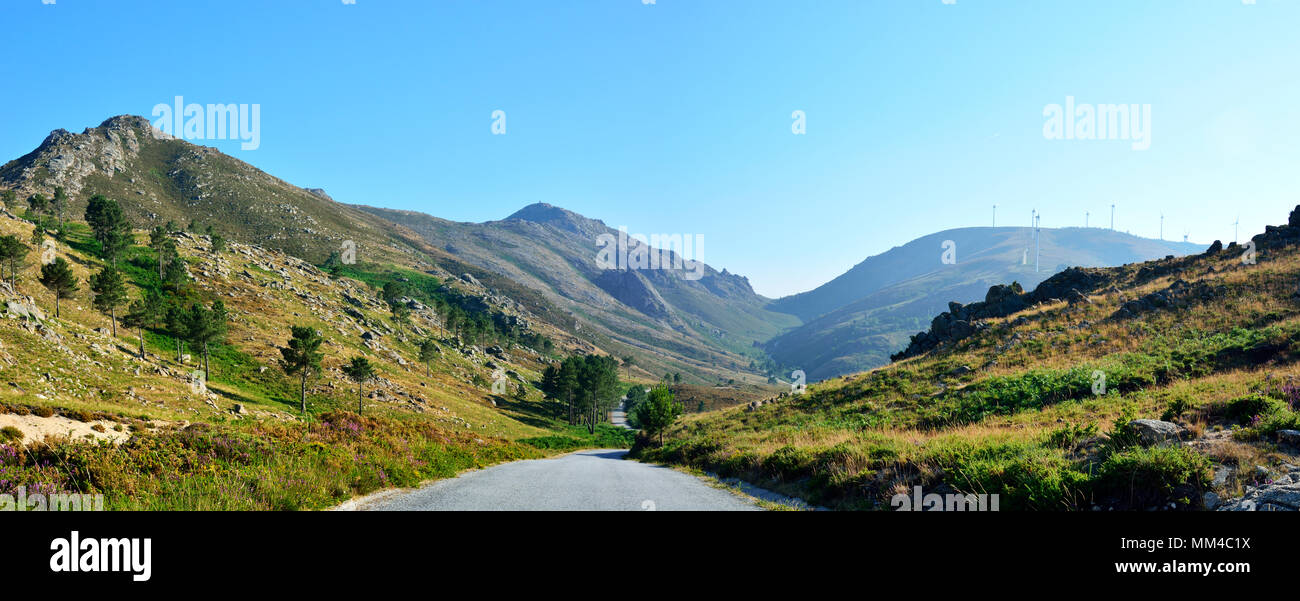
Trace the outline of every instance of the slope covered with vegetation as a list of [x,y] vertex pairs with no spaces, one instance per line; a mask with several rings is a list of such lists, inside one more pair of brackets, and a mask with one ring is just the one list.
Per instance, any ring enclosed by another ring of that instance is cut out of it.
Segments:
[[[598,221],[549,204],[535,203],[502,220],[483,223],[458,223],[419,213],[370,207],[358,208],[413,230],[427,243],[463,261],[508,278],[538,292],[571,315],[564,323],[578,334],[591,336],[610,354],[636,357],[635,373],[640,378],[654,380],[664,371],[681,372],[694,383],[711,383],[717,379],[740,379],[759,384],[768,380],[760,368],[766,358],[754,345],[798,324],[796,317],[766,309],[769,300],[753,292],[746,278],[704,265],[689,276],[684,269],[606,269],[596,263],[598,236],[607,235],[616,240],[620,232]],[[680,248],[672,256],[692,260],[698,256],[682,257]],[[644,249],[645,245],[633,239],[628,244]]]
[[1015,287],[996,287],[985,304],[951,307],[892,365],[810,386],[805,394],[788,394],[743,408],[688,417],[668,431],[664,446],[637,449],[642,458],[701,468],[744,479],[835,508],[888,508],[891,497],[920,485],[928,493],[1000,494],[1002,510],[1209,509],[1221,498],[1240,496],[1246,487],[1265,485],[1300,462],[1300,385],[1296,360],[1300,355],[1300,207],[1286,226],[1272,227],[1246,247],[1214,245],[1204,254],[1104,269],[1071,270],[1027,293]]
[[[327,261],[324,268],[279,251],[162,225],[151,231],[133,230],[113,199],[81,200],[88,213],[56,215],[47,202],[21,200],[7,190],[0,223],[5,282],[0,287],[0,493],[102,493],[109,509],[319,509],[380,488],[404,486],[505,460],[545,456],[558,435],[567,447],[627,445],[628,435],[611,427],[581,428],[566,424],[560,406],[535,388],[543,368],[574,348],[522,304],[472,278],[440,277],[401,263]],[[287,349],[298,349],[302,370]]]
[[[931,234],[867,259],[840,276],[814,290],[773,301],[769,308],[796,314],[806,323],[765,342],[764,347],[786,375],[793,369],[803,369],[812,382],[870,369],[888,363],[891,355],[907,345],[907,337],[923,327],[950,302],[966,303],[982,299],[989,286],[1014,281],[1031,288],[1068,267],[1103,267],[1203,252],[1203,245],[1147,239],[1103,228],[1040,228],[1036,242],[1033,228],[1002,227],[998,228],[963,228]],[[950,265],[943,263],[951,241]]]

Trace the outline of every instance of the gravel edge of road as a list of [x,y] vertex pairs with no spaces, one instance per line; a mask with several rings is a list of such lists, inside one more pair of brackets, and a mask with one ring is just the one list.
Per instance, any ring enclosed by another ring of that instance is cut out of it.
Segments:
[[722,478],[713,473],[677,466],[653,463],[651,464],[669,468],[695,477],[715,488],[726,490],[741,498],[748,500],[764,510],[773,511],[830,511],[823,507],[812,505],[801,499],[785,495],[759,487],[753,484],[737,478]]

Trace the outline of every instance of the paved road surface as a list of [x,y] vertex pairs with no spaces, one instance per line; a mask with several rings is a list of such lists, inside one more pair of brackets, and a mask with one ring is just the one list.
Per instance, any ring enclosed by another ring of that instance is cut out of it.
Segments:
[[626,414],[620,405],[619,409],[612,411],[611,416],[611,423],[616,426],[622,427],[628,429],[632,429],[627,423]]
[[694,477],[671,469],[623,459],[627,450],[588,450],[550,459],[514,462],[466,474],[456,478],[439,481],[417,490],[361,504],[362,510],[528,510],[583,511],[704,510],[760,510],[753,503],[724,490],[714,488]]

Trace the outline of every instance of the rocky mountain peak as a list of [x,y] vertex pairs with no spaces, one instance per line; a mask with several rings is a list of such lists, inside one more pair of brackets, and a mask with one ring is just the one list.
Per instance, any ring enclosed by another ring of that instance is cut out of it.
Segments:
[[559,229],[582,234],[597,232],[603,233],[606,227],[603,221],[588,218],[563,208],[546,203],[539,202],[527,206],[507,217],[506,221],[514,220],[531,222],[555,227]]

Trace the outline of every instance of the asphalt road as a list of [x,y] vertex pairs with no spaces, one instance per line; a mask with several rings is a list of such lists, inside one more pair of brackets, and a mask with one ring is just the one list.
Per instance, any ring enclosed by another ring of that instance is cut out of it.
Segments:
[[613,425],[627,429],[632,429],[627,422],[627,417],[625,411],[620,407],[619,409],[615,410],[611,413],[611,422]]
[[728,491],[714,488],[690,475],[667,468],[622,459],[627,450],[589,450],[549,459],[515,462],[465,474],[457,478],[439,481],[417,490],[384,497],[358,506],[362,510],[401,511],[483,511],[506,510],[580,511],[631,511],[664,510],[730,511],[761,510],[753,503]]

